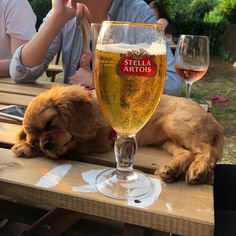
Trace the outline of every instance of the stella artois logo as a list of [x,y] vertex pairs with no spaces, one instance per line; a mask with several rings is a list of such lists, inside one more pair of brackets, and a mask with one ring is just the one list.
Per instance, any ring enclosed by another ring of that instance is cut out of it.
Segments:
[[154,60],[154,56],[148,55],[146,50],[144,49],[138,49],[130,51],[126,54],[121,54],[116,69],[118,74],[126,76],[138,76],[138,75],[142,76],[153,77],[155,76],[157,71],[157,67],[155,62]]

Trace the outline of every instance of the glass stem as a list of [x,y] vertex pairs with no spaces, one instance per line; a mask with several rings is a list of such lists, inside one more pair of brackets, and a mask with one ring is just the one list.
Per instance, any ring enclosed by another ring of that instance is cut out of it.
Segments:
[[187,81],[186,86],[186,98],[190,99],[190,96],[192,83],[188,83]]
[[135,135],[132,135],[128,136],[117,136],[114,147],[116,160],[116,175],[118,179],[123,180],[131,179],[134,175],[133,164],[135,155],[137,148],[137,143]]

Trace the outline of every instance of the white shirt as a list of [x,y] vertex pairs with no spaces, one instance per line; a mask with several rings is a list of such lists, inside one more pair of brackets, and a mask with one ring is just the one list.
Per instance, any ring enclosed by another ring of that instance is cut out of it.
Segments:
[[30,40],[36,32],[35,26],[36,22],[36,17],[28,1],[26,0],[0,0],[0,59],[9,59],[12,57],[11,48],[10,36],[23,40]]

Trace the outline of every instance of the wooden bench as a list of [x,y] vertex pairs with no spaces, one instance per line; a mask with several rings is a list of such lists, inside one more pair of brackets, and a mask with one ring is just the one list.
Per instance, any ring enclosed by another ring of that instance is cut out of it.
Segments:
[[174,56],[175,54],[175,53],[177,46],[176,44],[169,44],[169,46],[173,54]]
[[58,74],[63,72],[63,68],[62,65],[58,64],[60,63],[61,49],[54,58],[52,62],[49,65],[46,71],[46,75],[49,77],[51,77],[51,82],[55,82],[56,76]]
[[[117,200],[106,197],[97,192],[94,183],[96,175],[99,171],[116,166],[113,152],[80,156],[78,155],[71,157],[78,161],[64,159],[56,160],[40,157],[29,159],[15,158],[10,148],[14,144],[16,132],[20,127],[19,123],[6,121],[0,118],[0,216],[26,223],[30,226],[24,231],[25,235],[35,234],[40,235],[59,235],[68,230],[76,223],[77,231],[84,224],[84,229],[90,230],[94,224],[96,234],[100,225],[109,225],[111,231],[116,235],[145,235],[147,230],[152,235],[167,235],[171,234],[196,236],[203,235],[213,235],[214,225],[213,197],[212,186],[204,185],[191,186],[182,181],[171,184],[165,184],[152,173],[171,158],[167,153],[156,148],[139,148],[135,160],[135,167],[149,174],[155,183],[155,190],[153,194],[136,202]],[[12,103],[26,106],[33,97],[51,87],[50,84],[39,83],[34,85],[34,91],[31,85],[16,85],[7,80],[0,81],[0,105]]]

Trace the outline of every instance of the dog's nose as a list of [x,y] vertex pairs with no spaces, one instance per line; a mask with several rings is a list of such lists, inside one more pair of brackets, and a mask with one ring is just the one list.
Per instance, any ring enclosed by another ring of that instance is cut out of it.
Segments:
[[50,139],[46,139],[43,143],[42,147],[43,145],[43,149],[48,150],[52,150],[54,148],[54,144],[52,140]]

